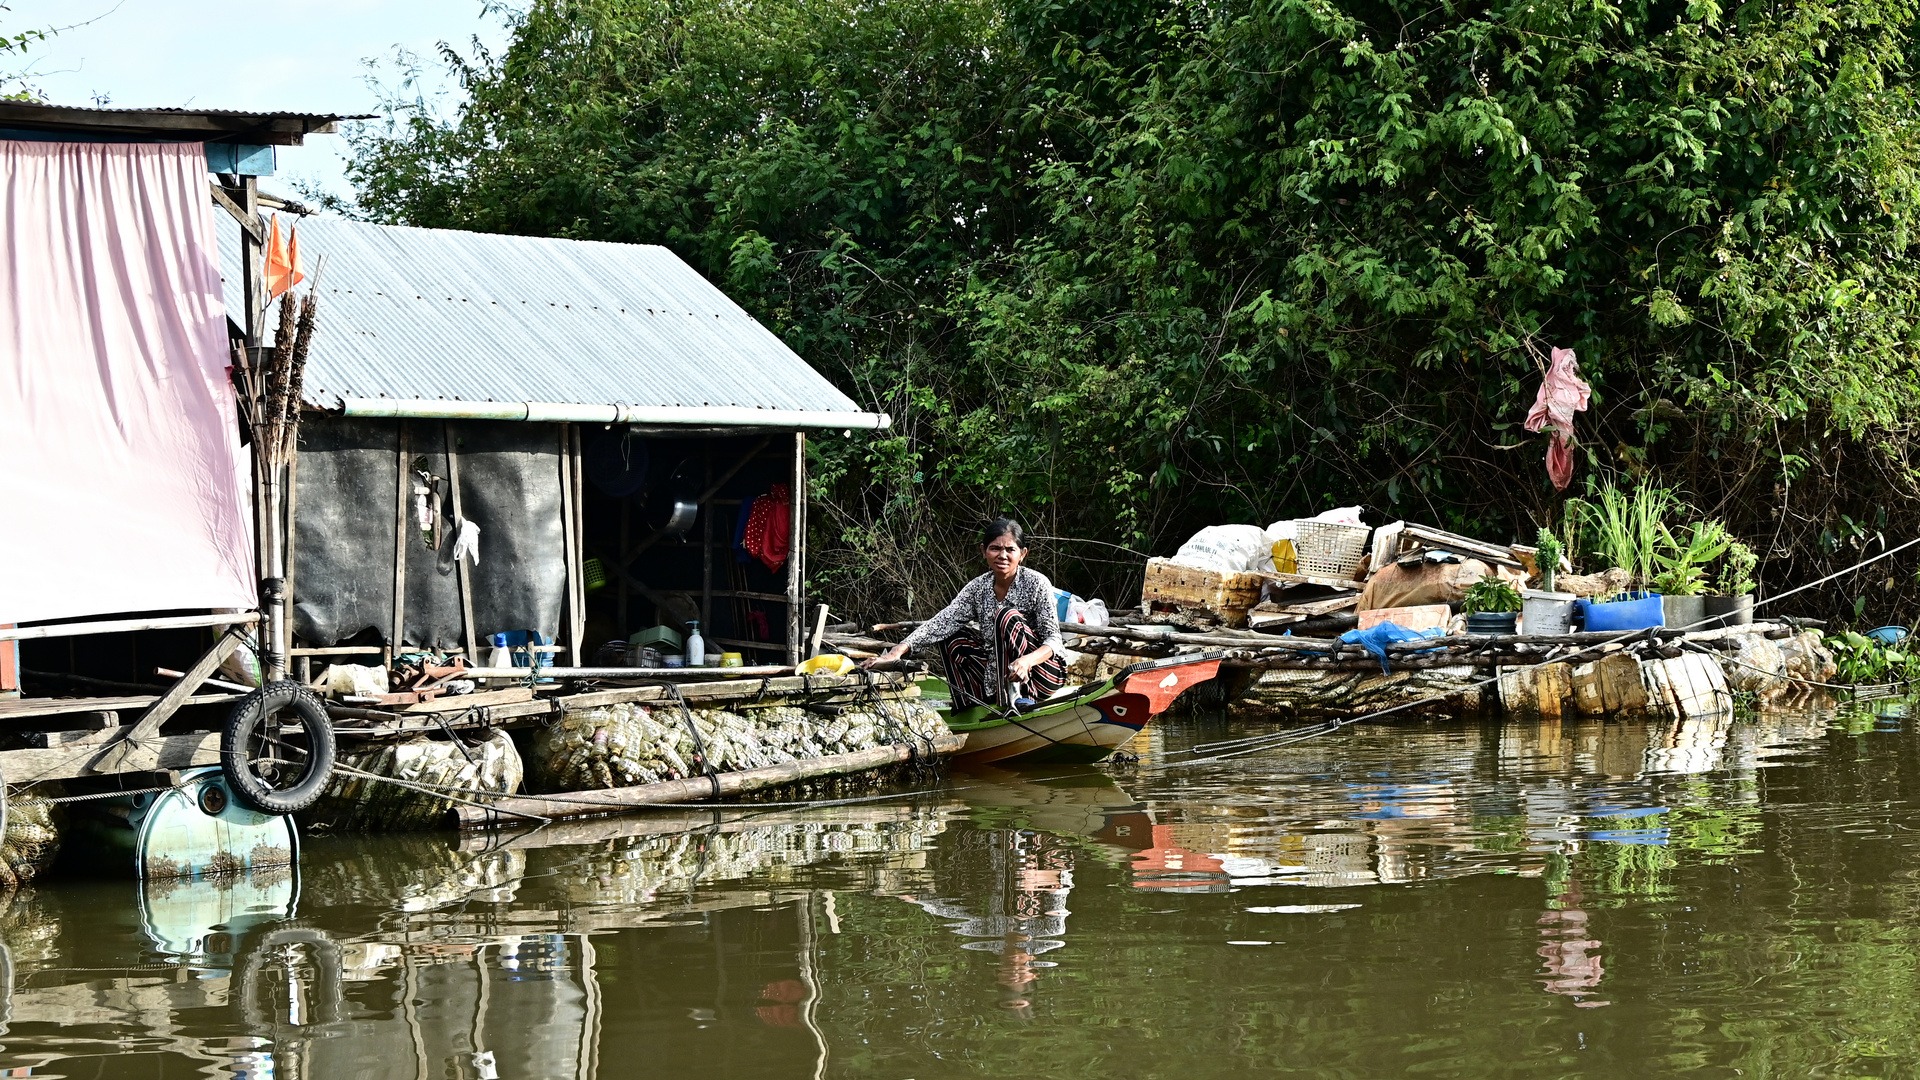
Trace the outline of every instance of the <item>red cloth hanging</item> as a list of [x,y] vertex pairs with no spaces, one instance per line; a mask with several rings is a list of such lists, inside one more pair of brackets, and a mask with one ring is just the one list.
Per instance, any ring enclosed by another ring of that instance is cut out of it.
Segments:
[[755,501],[747,527],[744,545],[747,551],[773,572],[779,572],[789,557],[791,545],[791,498],[789,486],[782,484],[771,485],[769,493]]
[[1590,387],[1578,374],[1577,356],[1573,350],[1555,347],[1551,351],[1551,362],[1524,426],[1535,433],[1548,428],[1551,432],[1546,461],[1550,478],[1557,490],[1564,490],[1570,482],[1574,470],[1570,445],[1575,413],[1587,409],[1590,398]]

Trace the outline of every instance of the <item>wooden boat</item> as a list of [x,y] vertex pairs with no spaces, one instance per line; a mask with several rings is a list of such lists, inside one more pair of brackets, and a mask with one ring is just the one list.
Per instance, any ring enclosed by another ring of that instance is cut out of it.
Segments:
[[[1225,653],[1211,652],[1182,655],[1130,665],[1103,682],[1065,690],[1024,713],[990,705],[940,709],[950,730],[967,738],[954,760],[963,763],[1086,763],[1102,760],[1148,725],[1152,718],[1166,710],[1181,693],[1215,676]],[[940,691],[923,689],[929,696]]]

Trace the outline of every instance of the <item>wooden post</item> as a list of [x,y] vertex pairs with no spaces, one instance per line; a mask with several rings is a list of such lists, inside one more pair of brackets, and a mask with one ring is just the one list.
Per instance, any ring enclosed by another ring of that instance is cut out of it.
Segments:
[[790,513],[791,533],[786,592],[786,663],[793,664],[800,663],[804,612],[803,589],[805,553],[805,432],[796,432],[794,436],[794,455],[791,473],[791,508]]
[[574,434],[574,538],[574,568],[581,572],[574,585],[574,663],[582,663],[579,650],[584,650],[588,633],[588,574],[586,544],[588,537],[588,464],[586,460],[586,436],[580,432],[580,425],[570,425]]
[[399,419],[397,432],[396,529],[392,625],[386,659],[402,651],[404,636],[406,569],[409,527],[409,496],[412,488],[409,429],[407,420]]
[[[700,609],[700,619],[703,630],[709,635],[714,632],[711,615],[711,604],[713,593],[713,551],[714,535],[712,505],[709,499],[702,502],[698,508],[702,523],[703,534],[702,547],[702,583]],[[712,487],[712,439],[703,441],[703,491]]]
[[577,628],[581,622],[578,597],[582,595],[580,587],[579,537],[576,518],[577,508],[573,481],[571,425],[563,423],[559,425],[560,473],[564,543],[565,547],[563,564],[566,577],[562,620],[557,632],[568,639],[574,666],[580,666],[580,634]]
[[[480,652],[477,640],[473,608],[469,565],[464,558],[458,558],[455,563],[462,613],[464,650],[470,664],[477,666],[480,662]],[[450,421],[443,421],[443,437],[445,446],[455,530],[464,519],[457,445]]]
[[[285,515],[282,534],[282,553],[284,565],[281,655],[287,658],[283,663],[292,668],[294,633],[296,554],[295,532],[297,517],[297,483],[298,439],[296,428],[294,445],[290,448],[285,485]],[[302,656],[297,673],[301,682],[310,682],[310,662]]]

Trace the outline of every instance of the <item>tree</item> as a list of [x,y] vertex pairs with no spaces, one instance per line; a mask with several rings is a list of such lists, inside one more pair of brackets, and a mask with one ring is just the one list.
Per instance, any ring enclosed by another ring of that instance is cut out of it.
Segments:
[[[1915,400],[1913,242],[1915,101],[1907,82],[1914,9],[1908,2],[1742,4],[1520,0],[1457,8],[1389,2],[1242,0],[1223,4],[800,0],[547,0],[521,15],[501,57],[449,57],[472,97],[452,124],[405,116],[359,137],[355,174],[367,214],[412,224],[668,243],[853,394],[901,419],[895,432],[817,451],[833,532],[815,547],[861,572],[853,607],[917,606],[952,583],[950,552],[974,517],[1005,507],[1051,534],[1164,553],[1201,524],[1305,515],[1344,502],[1507,539],[1555,519],[1559,505],[1539,463],[1544,443],[1518,429],[1549,344],[1577,348],[1597,397],[1581,442],[1586,470],[1656,473],[1760,544],[1768,580],[1851,560],[1864,522],[1917,526],[1907,419]],[[1123,595],[1138,558],[1099,563],[1103,547],[1068,547],[1067,583]]]

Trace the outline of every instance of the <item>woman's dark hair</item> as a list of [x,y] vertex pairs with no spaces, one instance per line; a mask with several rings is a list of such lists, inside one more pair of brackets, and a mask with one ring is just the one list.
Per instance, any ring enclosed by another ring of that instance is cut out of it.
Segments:
[[1011,538],[1018,548],[1026,548],[1023,529],[1018,522],[1004,516],[995,518],[985,527],[981,547],[991,546],[993,541],[1003,536]]

